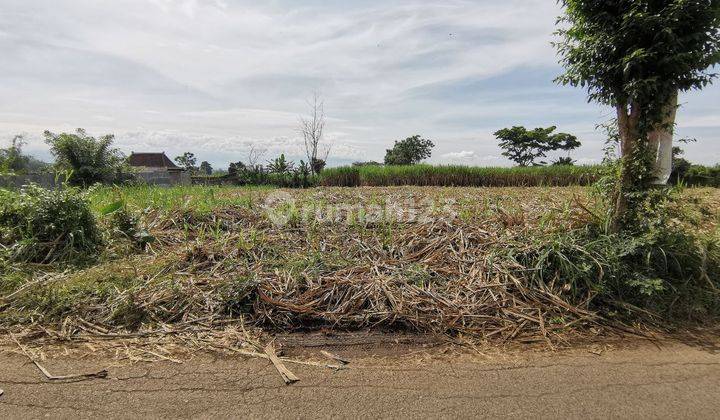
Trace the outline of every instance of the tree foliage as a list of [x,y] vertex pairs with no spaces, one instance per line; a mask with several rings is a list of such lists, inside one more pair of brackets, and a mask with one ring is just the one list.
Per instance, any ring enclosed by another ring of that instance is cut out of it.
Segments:
[[55,164],[58,169],[71,172],[68,182],[73,185],[88,186],[97,183],[106,183],[115,181],[120,173],[126,169],[125,156],[118,150],[112,147],[115,136],[110,134],[97,138],[88,135],[84,129],[78,128],[75,134],[66,133],[56,134],[45,130],[45,138],[56,161]]
[[717,76],[707,70],[720,59],[720,0],[563,0],[565,14],[559,21],[567,26],[557,32],[562,40],[556,44],[567,72],[558,78],[560,83],[587,88],[590,100],[613,106],[625,104],[639,105],[638,112],[646,130],[663,118],[663,107],[677,92],[706,86]]
[[29,158],[22,153],[22,148],[25,144],[24,137],[21,135],[15,135],[13,138],[9,147],[0,149],[0,172],[12,172],[16,173],[22,171],[27,165]]
[[557,127],[539,128],[528,130],[524,127],[520,126],[498,130],[494,135],[500,140],[500,147],[505,150],[502,155],[507,157],[521,166],[532,166],[545,164],[545,162],[537,162],[538,159],[546,157],[547,152],[560,150],[569,151],[575,149],[581,145],[576,136],[565,133],[561,133],[553,134]]
[[183,155],[175,157],[175,162],[182,168],[186,170],[191,172],[195,172],[198,170],[197,166],[197,159],[193,153],[189,152],[185,152]]
[[657,162],[654,147],[661,131],[672,132],[678,92],[704,88],[717,76],[710,70],[720,59],[720,0],[563,0],[564,14],[558,21],[563,26],[557,33],[561,40],[556,44],[566,71],[556,81],[565,84],[587,89],[589,100],[616,107],[622,159],[619,166],[619,182],[614,190],[613,231],[638,224],[639,211],[647,207],[648,191],[655,180],[653,169]]
[[200,165],[199,169],[200,173],[204,174],[205,175],[212,175],[213,171],[213,169],[210,163],[206,161],[203,161]]
[[294,168],[294,162],[287,160],[284,154],[282,154],[277,158],[268,162],[267,167],[268,172],[276,174],[283,174],[291,172]]
[[420,135],[416,135],[401,141],[396,141],[393,148],[386,151],[385,162],[386,165],[412,165],[420,163],[421,161],[430,157],[432,153],[432,149],[435,145],[431,140],[423,139]]

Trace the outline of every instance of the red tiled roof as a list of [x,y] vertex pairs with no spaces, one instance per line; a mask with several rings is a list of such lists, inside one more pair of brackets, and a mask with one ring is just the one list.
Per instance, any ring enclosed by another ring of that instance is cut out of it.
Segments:
[[164,153],[135,153],[133,152],[128,159],[128,163],[130,166],[139,167],[162,168],[179,169]]

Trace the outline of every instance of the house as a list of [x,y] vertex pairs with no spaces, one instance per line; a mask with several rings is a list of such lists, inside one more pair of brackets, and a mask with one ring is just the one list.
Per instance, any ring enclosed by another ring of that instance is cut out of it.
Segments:
[[182,171],[183,169],[174,164],[166,155],[164,152],[158,153],[138,153],[132,152],[128,159],[128,163],[131,167],[135,168],[140,172],[176,171]]
[[183,184],[190,184],[190,174],[176,165],[168,158],[164,152],[158,153],[138,153],[132,152],[128,159],[128,165],[138,171],[138,176],[146,182],[152,184],[170,185]]

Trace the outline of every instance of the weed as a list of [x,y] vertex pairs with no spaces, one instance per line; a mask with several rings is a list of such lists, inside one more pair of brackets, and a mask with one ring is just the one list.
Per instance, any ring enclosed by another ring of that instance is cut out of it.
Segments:
[[17,193],[0,191],[0,242],[4,249],[5,257],[12,261],[41,263],[62,262],[85,260],[95,255],[102,244],[101,235],[94,216],[91,211],[86,193],[74,188],[59,190],[48,190],[32,185]]

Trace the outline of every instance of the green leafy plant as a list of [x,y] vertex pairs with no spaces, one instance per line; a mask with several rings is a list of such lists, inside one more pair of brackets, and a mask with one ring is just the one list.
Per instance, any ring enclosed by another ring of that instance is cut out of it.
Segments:
[[86,259],[94,256],[102,244],[101,235],[94,216],[91,211],[86,193],[73,188],[58,190],[47,190],[35,185],[31,185],[18,193],[14,193],[0,190],[0,244],[2,244],[4,257],[12,261],[46,263]]
[[63,133],[57,135],[46,130],[45,134],[46,142],[50,147],[52,153],[56,160],[55,167],[63,171],[72,171],[69,181],[70,185],[88,187],[96,183],[110,183],[118,180],[120,174],[129,172],[126,164],[124,155],[116,149],[111,148],[115,137],[111,134],[96,138],[87,135],[86,131],[78,128],[75,134]]
[[286,159],[284,154],[282,154],[277,158],[268,162],[267,167],[268,172],[275,174],[284,174],[288,173],[292,171],[294,167],[294,163]]

